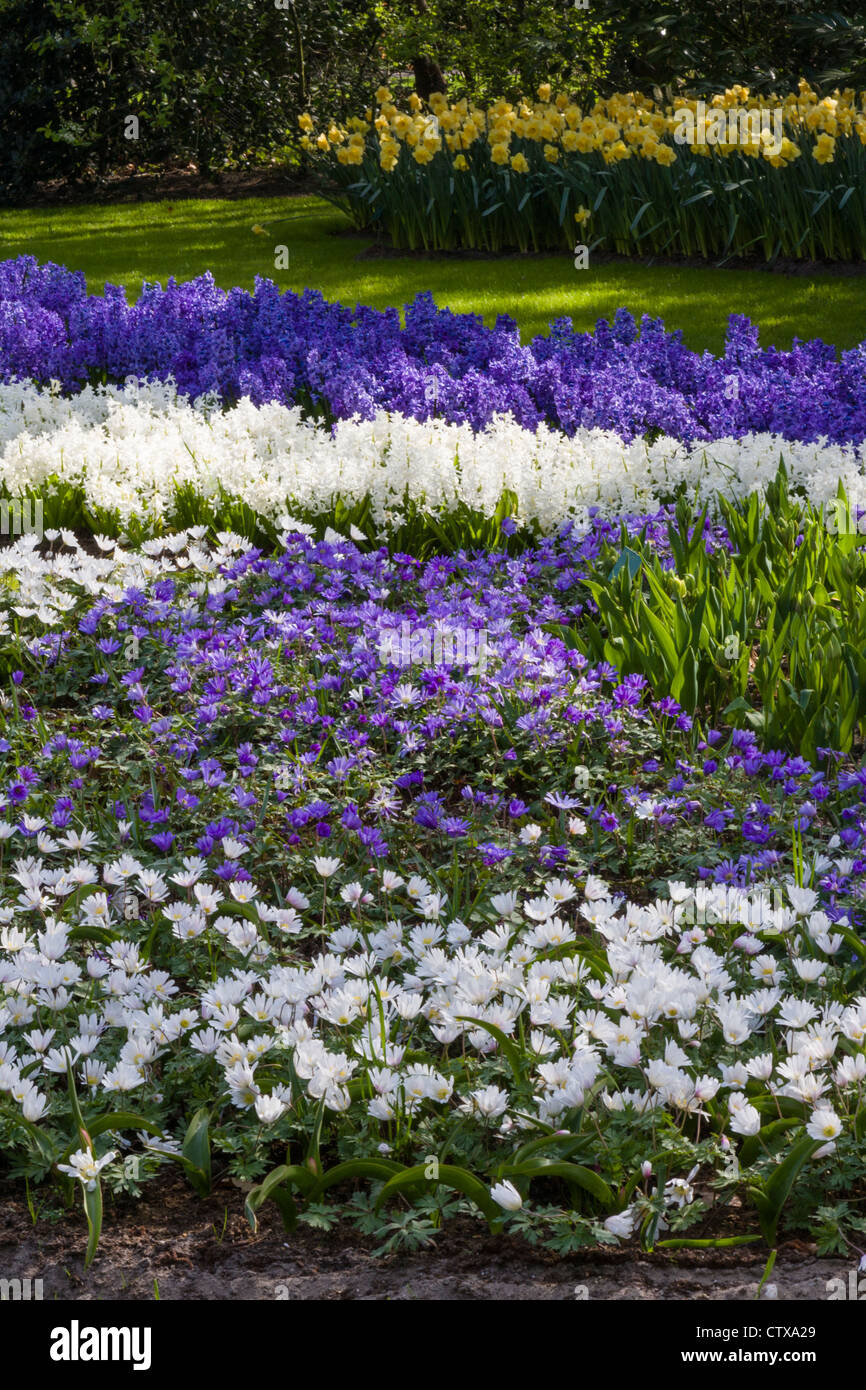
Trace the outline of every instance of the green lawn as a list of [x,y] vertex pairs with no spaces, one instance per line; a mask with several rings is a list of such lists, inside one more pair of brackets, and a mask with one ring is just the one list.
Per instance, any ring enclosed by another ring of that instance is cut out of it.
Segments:
[[[502,311],[518,319],[524,340],[546,330],[551,319],[570,314],[577,329],[591,329],[599,317],[610,317],[619,306],[663,317],[669,328],[681,328],[691,347],[719,352],[729,312],[745,313],[761,326],[761,343],[789,348],[793,337],[819,337],[843,349],[866,339],[866,279],[828,276],[790,277],[753,271],[609,265],[577,271],[567,254],[482,260],[399,258],[357,259],[372,239],[351,233],[347,219],[319,199],[303,198],[163,202],[7,211],[0,214],[0,259],[28,253],[86,271],[90,291],[99,292],[106,281],[125,284],[133,297],[144,280],[187,279],[209,269],[222,287],[252,287],[256,274],[271,278],[287,289],[318,288],[330,299],[376,306],[403,305],[421,290],[432,290],[438,303],[460,311],[481,312],[489,323]],[[274,244],[287,245],[290,259],[287,271],[274,269]],[[251,232],[256,223],[268,229],[265,236]]]

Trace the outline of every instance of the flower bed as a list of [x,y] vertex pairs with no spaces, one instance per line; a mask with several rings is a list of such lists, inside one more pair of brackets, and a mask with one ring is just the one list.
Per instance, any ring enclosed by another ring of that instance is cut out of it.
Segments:
[[746,324],[735,325],[725,361],[696,357],[648,322],[638,339],[626,314],[592,338],[558,332],[523,349],[512,328],[439,312],[423,298],[399,321],[273,290],[223,296],[206,280],[149,292],[133,307],[114,292],[95,300],[62,269],[8,261],[0,270],[5,384],[0,385],[0,472],[6,532],[10,497],[43,507],[38,526],[0,551],[0,1151],[16,1177],[59,1180],[67,1202],[82,1192],[95,1258],[106,1192],[134,1194],[174,1162],[203,1196],[222,1173],[245,1184],[248,1221],[273,1198],[288,1229],[350,1220],[384,1251],[424,1244],[451,1214],[473,1214],[559,1252],[638,1237],[645,1249],[684,1242],[777,1241],[783,1227],[811,1232],[828,1252],[857,1244],[866,1069],[865,778],[857,761],[866,728],[862,353],[836,356],[821,343],[761,354]]
[[683,253],[687,255],[862,259],[866,253],[866,95],[847,90],[820,98],[803,79],[796,94],[757,96],[738,85],[704,102],[679,97],[669,106],[638,93],[617,94],[586,109],[543,83],[536,101],[499,101],[483,109],[433,93],[428,109],[417,96],[409,97],[409,111],[399,110],[385,87],[364,114],[316,133],[311,116],[300,117],[305,147],[326,178],[326,194],[360,226],[382,228],[397,247],[571,249],[575,238],[631,254]]
[[373,416],[381,409],[419,419],[435,417],[481,430],[498,414],[509,412],[522,427],[533,430],[542,422],[570,436],[579,430],[609,429],[627,441],[657,431],[688,443],[768,433],[806,442],[859,443],[866,437],[866,376],[863,345],[840,354],[822,341],[797,342],[790,352],[759,348],[757,327],[732,314],[724,355],[692,352],[659,321],[644,317],[639,330],[627,309],[618,310],[612,325],[600,320],[593,334],[574,334],[569,319],[555,323],[550,333],[522,346],[515,324],[503,316],[489,329],[476,317],[437,308],[429,294],[420,294],[408,308],[402,329],[397,311],[329,304],[316,292],[280,294],[273,282],[258,280],[255,293],[218,290],[209,274],[184,284],[147,286],[135,304],[128,305],[122,288],[108,287],[104,296],[87,296],[84,275],[22,257],[0,263],[0,381],[29,378],[44,385],[55,379],[66,392],[102,382],[172,378],[180,392],[193,398],[215,392],[226,405],[247,396],[256,404],[281,401],[330,420]]
[[[591,663],[544,627],[582,617],[585,574],[610,531],[599,524],[588,537],[571,533],[522,551],[416,559],[293,534],[274,555],[227,534],[212,548],[201,530],[147,543],[136,556],[104,540],[98,559],[51,531],[47,557],[29,536],[0,552],[17,671],[4,698],[2,862],[7,890],[0,914],[0,1141],[21,1174],[78,1178],[97,1247],[103,1188],[135,1192],[167,1162],[180,1162],[196,1191],[207,1192],[217,1166],[248,1182],[248,1216],[272,1196],[289,1226],[336,1210],[388,1244],[422,1244],[445,1215],[471,1210],[560,1250],[617,1239],[777,1239],[780,1219],[825,1229],[827,1198],[843,1198],[859,1178],[866,1029],[859,907],[864,876],[863,775],[833,758],[823,773],[799,756],[759,751],[753,732],[702,732],[671,698],[653,699],[643,678]],[[725,1234],[725,1203],[735,1191],[749,1202],[754,1234]],[[638,516],[626,527],[668,553],[667,528]],[[857,1223],[842,1200],[823,1239],[838,1244]],[[389,1204],[402,1192],[413,1213],[394,1235]],[[456,660],[452,638],[483,629],[485,640]],[[709,527],[702,542],[712,551],[728,543],[724,528]],[[436,658],[436,633],[452,644]]]
[[39,494],[47,525],[80,523],[116,533],[119,527],[155,528],[211,519],[209,508],[227,521],[238,504],[275,529],[288,516],[332,519],[339,503],[373,534],[392,535],[415,514],[441,523],[462,512],[492,518],[502,502],[519,523],[549,534],[570,520],[586,526],[590,513],[611,517],[652,510],[680,495],[696,505],[767,488],[783,460],[792,488],[816,508],[832,502],[842,481],[853,507],[866,507],[863,442],[848,446],[791,441],[772,433],[684,445],[671,436],[625,441],[614,431],[580,429],[570,436],[542,425],[524,430],[509,416],[495,416],[483,431],[437,419],[424,421],[379,411],[371,420],[343,420],[327,431],[304,417],[299,407],[242,403],[225,411],[213,400],[188,401],[168,386],[86,388],[70,398],[22,382],[0,387],[0,487],[8,497]]

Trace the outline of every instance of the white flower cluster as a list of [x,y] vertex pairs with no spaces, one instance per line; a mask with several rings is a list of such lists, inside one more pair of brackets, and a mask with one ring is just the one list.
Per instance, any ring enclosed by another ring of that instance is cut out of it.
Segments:
[[131,550],[100,534],[93,538],[103,554],[92,556],[79,543],[74,533],[66,530],[47,530],[43,536],[52,548],[48,552],[38,549],[40,537],[34,532],[22,535],[8,545],[0,547],[0,638],[9,635],[12,616],[28,621],[33,620],[48,627],[68,626],[70,612],[82,596],[119,601],[128,587],[146,586],[162,576],[193,570],[200,583],[190,591],[196,595],[205,586],[213,593],[226,586],[217,570],[238,552],[249,548],[250,542],[232,532],[219,532],[214,545],[206,542],[207,527],[191,527],[164,537],[145,541],[139,549]]
[[[8,879],[19,891],[0,911],[0,1088],[32,1123],[50,1115],[54,1088],[65,1091],[68,1062],[91,1096],[137,1091],[137,1104],[159,1094],[161,1060],[170,1052],[211,1062],[214,1098],[269,1125],[307,1098],[374,1128],[449,1107],[505,1137],[591,1106],[600,1124],[618,1112],[672,1119],[715,1115],[732,1134],[751,1135],[774,1116],[780,1097],[800,1103],[806,1132],[828,1152],[853,1119],[866,1073],[866,997],[842,998],[835,960],[844,944],[811,890],[788,884],[784,903],[755,914],[752,893],[671,882],[668,899],[641,906],[615,897],[601,878],[547,880],[540,895],[522,902],[514,890],[493,894],[474,928],[449,915],[447,900],[422,878],[370,870],[393,915],[366,925],[364,909],[328,937],[327,950],[306,957],[291,946],[298,932],[316,927],[306,893],[292,887],[280,908],[269,906],[254,883],[209,881],[207,861],[194,856],[166,877],[127,852],[99,867],[93,860],[95,834],[41,835],[38,854],[14,860]],[[117,885],[134,892],[171,925],[173,935],[190,955],[181,980],[149,964],[113,903]],[[520,1045],[532,1095],[514,1093],[516,1083],[485,1023]],[[112,931],[112,943],[98,949],[71,937],[71,928],[95,925]],[[311,881],[343,878],[341,860],[316,858],[309,865]],[[364,905],[364,887],[353,880],[340,889],[344,902]],[[697,905],[717,923],[710,932],[695,923]],[[457,1041],[461,1056],[455,1067],[442,1050]],[[79,1176],[95,1179],[88,1160]],[[21,833],[4,824],[6,840]],[[91,895],[72,895],[84,883]]]
[[369,497],[377,525],[400,522],[407,498],[431,514],[447,513],[461,503],[489,515],[507,488],[519,497],[519,517],[549,533],[570,518],[583,521],[590,506],[611,517],[654,510],[682,484],[694,499],[711,501],[717,493],[736,498],[771,483],[783,455],[791,483],[816,505],[832,500],[842,479],[852,504],[866,508],[866,447],[790,442],[770,433],[689,446],[671,438],[625,443],[612,431],[579,431],[572,439],[543,425],[533,432],[519,427],[510,416],[497,417],[486,430],[380,413],[371,421],[341,420],[330,433],[301,418],[300,409],[274,404],[256,407],[248,399],[225,411],[210,397],[191,402],[166,385],[88,388],[72,398],[22,382],[0,386],[0,484],[13,498],[29,490],[51,492],[52,480],[81,487],[88,505],[117,514],[125,526],[133,517],[152,525],[171,514],[177,488],[189,485],[202,497],[213,500],[222,490],[278,525],[292,507],[327,514],[338,497],[349,505]]

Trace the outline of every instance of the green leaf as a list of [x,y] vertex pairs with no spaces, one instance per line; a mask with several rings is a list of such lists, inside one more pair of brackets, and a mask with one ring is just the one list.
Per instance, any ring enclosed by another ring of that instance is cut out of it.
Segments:
[[624,570],[628,572],[629,581],[633,582],[643,564],[643,558],[639,553],[628,547],[624,547],[610,572],[609,578],[613,580]]
[[32,1122],[27,1120],[22,1116],[17,1119],[17,1124],[22,1126],[30,1136],[43,1159],[50,1163],[57,1161],[66,1162],[72,1149],[68,1150],[58,1161],[57,1157],[58,1151],[47,1134]]
[[866,943],[849,927],[842,926],[837,922],[833,922],[833,931],[842,935],[846,943],[861,959],[866,960]]
[[420,1164],[394,1176],[385,1184],[376,1202],[377,1211],[391,1195],[424,1182],[447,1186],[462,1193],[478,1207],[493,1229],[503,1218],[503,1212],[493,1200],[487,1188],[474,1174],[463,1168],[445,1164],[438,1165],[438,1177],[429,1179],[426,1175],[427,1164]]
[[649,607],[642,599],[640,607],[641,618],[647,622],[656,640],[657,649],[664,663],[666,675],[670,677],[677,670],[678,660],[675,643],[666,625]]
[[107,929],[89,925],[87,926],[74,926],[68,933],[69,939],[73,941],[95,941],[105,945],[110,945],[118,939],[118,934]]
[[187,1129],[181,1148],[182,1157],[186,1160],[188,1177],[195,1190],[202,1196],[210,1195],[212,1182],[211,1159],[209,1137],[210,1110],[205,1107],[198,1110],[194,1115]]
[[753,1235],[710,1239],[670,1239],[660,1240],[655,1243],[655,1248],[682,1249],[704,1249],[727,1248],[755,1242],[763,1239],[760,1234]]
[[503,1054],[507,1060],[517,1083],[521,1083],[523,1079],[523,1060],[517,1047],[504,1033],[499,1027],[484,1020],[469,1016],[455,1016],[457,1021],[464,1021],[469,1022],[489,1033],[497,1042]]
[[405,1166],[393,1160],[381,1159],[350,1160],[334,1166],[315,1182],[306,1195],[307,1202],[316,1202],[324,1191],[341,1182],[365,1178],[386,1182],[392,1177],[404,1171]]
[[820,1146],[820,1142],[807,1136],[793,1148],[784,1161],[761,1183],[754,1182],[749,1185],[747,1190],[757,1210],[762,1231],[769,1246],[775,1247],[779,1218],[797,1175],[802,1167]]
[[671,695],[683,708],[688,714],[693,714],[697,707],[699,699],[699,689],[697,675],[697,666],[693,650],[689,649],[685,652],[678,669],[671,683]]
[[307,1193],[316,1184],[316,1179],[309,1169],[301,1165],[281,1165],[271,1171],[264,1180],[247,1194],[244,1209],[249,1223],[253,1231],[257,1230],[257,1211],[270,1196],[283,1211],[287,1194],[280,1192],[280,1188],[295,1186],[303,1193]]
[[763,1126],[759,1132],[746,1138],[741,1146],[738,1156],[738,1160],[741,1166],[749,1166],[771,1140],[787,1130],[803,1123],[800,1114],[781,1118]]
[[70,1101],[73,1118],[80,1140],[76,1137],[73,1141],[73,1148],[77,1148],[86,1141],[85,1137],[87,1133],[79,1103],[71,1063],[67,1060],[67,1077]]
[[100,1183],[98,1177],[92,1190],[84,1186],[84,1208],[87,1219],[89,1235],[85,1255],[85,1268],[89,1268],[96,1253],[101,1234],[103,1215],[103,1203]]
[[586,1136],[550,1133],[530,1141],[521,1147],[514,1155],[512,1161],[517,1164],[524,1163],[545,1148],[551,1146],[562,1147],[563,1152],[559,1153],[560,1158],[568,1155],[576,1148],[586,1145],[587,1141]]
[[307,1151],[307,1161],[313,1165],[316,1175],[321,1173],[320,1149],[321,1135],[324,1117],[325,1099],[323,1095],[318,1103],[314,1128]]
[[616,1205],[616,1199],[612,1190],[600,1176],[590,1169],[564,1160],[542,1158],[518,1164],[506,1164],[502,1170],[504,1176],[516,1176],[527,1177],[531,1180],[538,1177],[560,1178],[581,1188],[590,1193],[598,1202],[608,1210],[612,1210]]
[[774,1247],[771,1252],[766,1263],[764,1271],[755,1296],[758,1299],[773,1270],[777,1256],[777,1251]]
[[133,1112],[113,1112],[109,1115],[104,1115],[88,1123],[87,1131],[93,1139],[105,1132],[127,1129],[143,1130],[152,1135],[161,1136],[162,1132],[161,1127]]
[[646,201],[641,207],[629,226],[629,231],[634,232],[644,214],[652,205],[652,201]]

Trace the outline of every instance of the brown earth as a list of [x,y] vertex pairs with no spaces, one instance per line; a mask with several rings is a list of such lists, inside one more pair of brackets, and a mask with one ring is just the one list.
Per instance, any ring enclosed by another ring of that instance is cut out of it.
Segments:
[[[373,1256],[374,1242],[346,1227],[322,1234],[301,1226],[293,1236],[286,1235],[275,1208],[268,1203],[261,1211],[258,1233],[253,1234],[243,1216],[241,1191],[226,1182],[207,1201],[196,1198],[182,1180],[172,1175],[146,1187],[139,1201],[107,1202],[101,1245],[90,1271],[83,1270],[86,1227],[78,1197],[75,1212],[56,1220],[40,1219],[34,1227],[26,1205],[17,1195],[0,1198],[0,1278],[42,1279],[44,1300],[209,1300],[524,1301],[626,1300],[681,1301],[754,1300],[764,1268],[766,1251],[659,1252],[651,1256],[629,1249],[593,1251],[568,1259],[545,1253],[514,1237],[490,1237],[483,1227],[464,1219],[449,1223],[432,1248],[385,1258]],[[813,1246],[791,1240],[782,1244],[772,1277],[780,1300],[825,1300],[830,1278],[847,1278],[851,1261],[816,1258]]]

